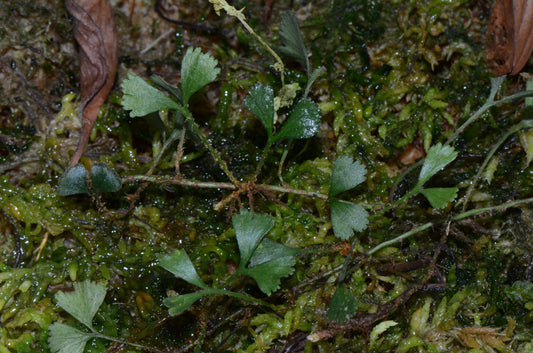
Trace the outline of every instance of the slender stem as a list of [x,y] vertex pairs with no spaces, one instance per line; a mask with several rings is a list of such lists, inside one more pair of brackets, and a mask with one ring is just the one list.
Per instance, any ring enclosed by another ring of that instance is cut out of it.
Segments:
[[135,343],[126,340],[120,339],[119,339],[105,335],[98,332],[92,328],[90,328],[92,332],[92,334],[95,338],[99,338],[114,342],[131,346],[154,352],[160,353],[164,353],[164,352],[158,349]]
[[498,211],[503,211],[509,208],[514,207],[519,205],[533,202],[533,197],[529,198],[512,201],[509,201],[499,205],[482,208],[473,209],[459,214],[452,218],[452,220],[460,220],[471,216],[476,215],[487,212]]
[[494,97],[489,97],[489,100],[484,104],[464,123],[449,137],[445,144],[449,144],[454,141],[456,137],[462,133],[468,126],[476,120],[491,107],[510,101],[521,98],[529,97],[533,96],[533,91],[529,90],[525,90],[527,91],[522,91],[495,101],[492,98]]
[[255,303],[256,304],[267,307],[274,311],[278,310],[277,309],[274,305],[271,304],[261,300],[249,295],[235,292],[229,291],[222,289],[212,288],[208,288],[203,291],[208,295],[225,295],[229,296],[246,301]]
[[433,222],[429,222],[422,225],[423,226],[418,226],[409,231],[404,233],[397,237],[387,241],[381,243],[375,247],[365,253],[369,255],[373,254],[381,249],[398,242],[424,230],[434,225],[434,223]]
[[219,15],[220,9],[224,9],[228,15],[237,18],[246,29],[260,42],[275,59],[281,74],[281,80],[283,86],[284,84],[284,66],[283,62],[277,53],[256,33],[251,26],[249,26],[243,13],[242,14],[243,9],[237,10],[232,6],[228,4],[226,0],[209,0],[214,6],[215,12]]
[[277,53],[258,35],[255,32],[252,27],[248,25],[248,24],[245,20],[240,17],[238,17],[239,20],[246,29],[260,42],[275,59],[279,68],[281,75],[281,82],[283,87],[284,85],[284,66],[283,62]]
[[[471,124],[477,120],[482,114],[493,106],[520,98],[533,96],[533,91],[522,91],[495,101],[494,97],[499,89],[501,82],[496,86],[494,86],[488,99],[478,110],[449,137],[445,144],[449,145]],[[403,240],[434,225],[434,222],[428,222],[396,237],[380,244],[365,253],[370,255],[390,245]],[[452,218],[454,220],[459,220],[474,215],[486,212],[508,208],[523,203],[533,202],[533,198],[506,203],[501,205],[484,208],[476,209],[464,212]],[[501,143],[513,133],[525,127],[530,125],[526,123],[520,123],[512,127],[509,131],[490,152],[482,167],[474,179],[473,185],[469,189],[467,193],[464,207],[465,207],[472,189],[489,159],[494,153]],[[421,190],[417,185],[400,199],[378,212],[378,214],[382,214],[395,207]],[[393,186],[394,190],[398,184],[404,177],[418,166],[423,163],[424,159],[421,159],[403,173],[398,177]],[[355,240],[351,247],[350,252],[344,263],[339,277],[339,281],[344,279],[345,273],[355,244]]]
[[529,121],[523,121],[511,127],[507,132],[493,147],[487,155],[484,161],[476,174],[473,179],[468,189],[463,198],[463,211],[465,211],[471,195],[488,163],[492,157],[499,148],[504,141],[510,136],[516,132],[520,131],[521,129],[529,127]]
[[494,105],[521,98],[533,97],[533,90],[526,90],[524,91],[518,92],[512,95],[508,96],[505,97],[497,101],[493,102],[493,106]]
[[[533,197],[530,198],[512,201],[509,201],[499,205],[482,208],[473,209],[459,214],[453,217],[452,220],[456,221],[472,216],[488,212],[499,211],[503,211],[509,208],[514,207],[519,205],[533,202]],[[431,227],[437,223],[434,222],[429,222],[417,227],[416,227],[411,230],[400,235],[390,240],[386,241],[367,251],[366,254],[370,255],[375,253],[381,249],[405,239],[413,235]]]
[[[474,122],[480,117],[489,109],[494,106],[510,101],[521,98],[529,97],[533,96],[533,90],[522,91],[500,99],[495,101],[494,97],[497,92],[499,88],[499,84],[497,89],[492,91],[487,101],[464,123],[451,135],[445,143],[445,145],[451,144],[468,126]],[[400,181],[417,167],[424,162],[425,158],[422,158],[412,165],[401,174],[396,180],[393,185],[392,190],[395,190]],[[386,208],[385,211],[387,211],[397,205],[397,201],[396,203]],[[403,201],[403,196],[401,200]]]
[[[344,280],[347,273],[348,267],[354,252],[355,245],[358,239],[356,237],[351,244],[349,253],[344,262],[342,266],[342,269],[336,281],[338,283],[342,283]],[[409,198],[421,190],[417,185],[410,191],[401,198],[392,204],[384,208],[377,212],[374,216],[381,215],[385,213],[389,210],[399,205]],[[382,247],[388,245],[388,241],[377,246],[375,251],[379,250]],[[397,240],[393,238],[393,243],[402,239]],[[409,235],[404,236],[408,237]],[[386,244],[382,246],[382,244]],[[369,255],[372,253],[368,253]]]
[[137,175],[130,175],[132,176],[127,176],[121,179],[123,182],[134,181],[145,181],[157,183],[168,184],[173,184],[181,186],[190,187],[204,188],[225,189],[229,189],[233,190],[237,189],[236,185],[226,182],[206,182],[187,179],[176,178],[169,176],[159,176]]
[[[343,282],[346,276],[349,264],[353,255],[355,249],[355,245],[358,239],[357,237],[352,241],[348,255],[345,259],[343,263],[341,272],[337,278],[336,283],[339,284]],[[392,204],[378,211],[374,216],[378,216],[383,214],[390,210],[407,200],[416,193],[420,191],[420,189],[417,185],[410,191],[401,198]],[[385,246],[388,246],[387,242],[384,242]],[[393,239],[393,243],[397,240]],[[381,248],[381,244],[377,246]]]
[[259,189],[263,189],[269,191],[276,192],[287,193],[304,196],[326,200],[330,199],[327,195],[316,192],[310,192],[305,190],[290,188],[292,187],[278,186],[271,185],[265,184],[257,184],[255,187]]
[[194,120],[189,110],[182,106],[179,106],[178,110],[185,116],[190,125],[193,130],[201,140],[204,145],[210,152],[213,157],[230,180],[234,185],[239,185],[240,183],[233,175],[229,169],[226,163],[220,155],[208,140]]
[[256,180],[263,166],[270,151],[271,147],[273,143],[273,139],[271,135],[272,134],[268,134],[270,135],[264,148],[262,154],[261,158],[254,173],[252,180]]
[[286,158],[288,154],[288,149],[284,149],[282,156],[279,163],[278,173],[278,177],[281,183],[284,184],[284,182],[282,174],[283,166]]
[[[159,176],[137,175],[132,175],[122,178],[122,182],[135,181],[145,181],[164,184],[173,184],[181,186],[202,188],[219,189],[237,190],[238,186],[234,184],[226,182],[206,182],[180,178],[176,178],[169,176]],[[329,199],[327,195],[315,192],[310,192],[305,190],[290,188],[292,187],[279,186],[264,184],[256,184],[255,188],[274,192],[287,193],[326,200]]]
[[381,215],[403,203],[411,197],[417,193],[420,192],[420,187],[415,186],[415,187],[399,199],[393,203],[377,212],[377,215]]
[[479,108],[469,119],[458,128],[456,130],[448,139],[445,143],[445,144],[449,144],[455,140],[466,128],[467,127],[480,117],[484,112],[494,105],[494,101],[487,101],[484,105]]
[[161,149],[155,158],[151,167],[146,174],[150,175],[152,174],[155,168],[163,155],[170,146],[173,143],[178,139],[179,135],[178,131],[174,130],[167,140],[164,143]]
[[[450,136],[444,144],[447,145],[451,144],[466,128],[476,120],[487,110],[494,105],[502,102],[504,99],[497,101],[493,101],[493,97],[492,93],[488,100],[464,123]],[[422,158],[405,170],[396,180],[393,185],[392,190],[395,190],[400,181],[402,180],[417,167],[421,165],[425,160],[425,158]],[[393,207],[392,205],[386,208],[387,211]],[[509,97],[516,96],[513,95]]]
[[183,146],[184,146],[185,137],[185,133],[186,129],[184,127],[181,129],[178,146],[176,151],[175,164],[176,175],[178,176],[181,174],[180,171],[180,163],[183,156],[184,150]]

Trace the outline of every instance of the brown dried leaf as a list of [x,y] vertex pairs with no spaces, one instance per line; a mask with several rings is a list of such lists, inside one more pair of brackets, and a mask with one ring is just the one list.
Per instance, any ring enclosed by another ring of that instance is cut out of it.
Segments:
[[66,7],[75,20],[74,35],[79,47],[81,99],[81,110],[83,125],[78,145],[70,161],[71,166],[77,163],[82,155],[97,117],[100,108],[106,99],[113,84],[117,66],[117,54],[118,40],[117,31],[111,7],[108,0],[66,0]]
[[[515,30],[515,39],[516,47],[514,57],[512,74],[517,74],[527,62],[531,54],[533,47],[533,1],[529,0],[516,0],[513,2],[514,6],[514,16],[517,26]],[[515,5],[520,4],[520,7]]]
[[487,60],[490,67],[490,71],[497,76],[508,74],[515,74],[519,73],[530,57],[533,49],[533,1],[529,0],[496,0],[494,7],[493,7],[489,24],[487,31]]
[[490,67],[490,71],[497,76],[505,75],[511,71],[514,54],[514,18],[512,4],[512,0],[497,0],[492,10],[489,25],[487,31],[487,60]]

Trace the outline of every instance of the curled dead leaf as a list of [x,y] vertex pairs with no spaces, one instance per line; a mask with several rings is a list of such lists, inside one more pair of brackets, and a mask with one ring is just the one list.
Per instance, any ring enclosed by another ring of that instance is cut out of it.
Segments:
[[118,35],[111,7],[108,0],[66,0],[66,7],[74,19],[74,35],[79,47],[81,102],[81,112],[83,125],[78,145],[69,163],[70,167],[78,162],[87,144],[100,108],[110,92],[116,74],[117,62]]
[[489,24],[487,31],[487,59],[490,70],[494,75],[499,76],[507,74],[518,74],[527,62],[533,49],[533,1],[529,0],[496,0],[494,7],[493,7]]

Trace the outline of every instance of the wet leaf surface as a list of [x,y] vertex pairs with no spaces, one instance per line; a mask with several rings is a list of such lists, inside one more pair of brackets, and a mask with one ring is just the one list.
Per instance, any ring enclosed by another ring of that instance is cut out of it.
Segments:
[[87,183],[87,171],[83,165],[77,164],[67,169],[59,181],[58,186],[59,194],[62,196],[67,196],[77,194],[89,193],[89,189]]

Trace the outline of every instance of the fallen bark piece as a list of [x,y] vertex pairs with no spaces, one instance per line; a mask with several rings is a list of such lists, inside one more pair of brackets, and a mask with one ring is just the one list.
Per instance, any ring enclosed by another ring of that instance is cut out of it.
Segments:
[[90,134],[98,115],[99,110],[111,90],[116,73],[118,40],[117,31],[111,7],[108,0],[66,0],[67,9],[74,19],[74,35],[79,47],[81,103],[82,128],[78,144],[69,164],[71,166],[78,163],[88,142]]

